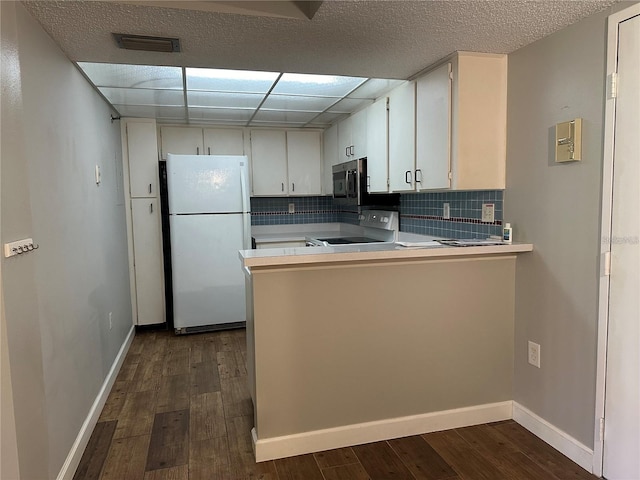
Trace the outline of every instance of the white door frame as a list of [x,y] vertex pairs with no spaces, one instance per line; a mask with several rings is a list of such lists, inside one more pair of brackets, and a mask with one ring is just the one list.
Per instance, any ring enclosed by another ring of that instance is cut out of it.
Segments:
[[601,214],[601,220],[599,298],[597,346],[597,366],[593,469],[595,475],[601,476],[603,472],[604,437],[601,430],[605,413],[605,396],[607,343],[609,300],[609,277],[606,271],[606,262],[611,250],[611,242],[610,235],[612,224],[612,208],[614,145],[616,102],[611,95],[611,78],[613,73],[617,72],[618,25],[622,22],[640,14],[640,2],[608,17],[607,50],[607,60],[606,65],[607,85],[604,128],[603,174]]

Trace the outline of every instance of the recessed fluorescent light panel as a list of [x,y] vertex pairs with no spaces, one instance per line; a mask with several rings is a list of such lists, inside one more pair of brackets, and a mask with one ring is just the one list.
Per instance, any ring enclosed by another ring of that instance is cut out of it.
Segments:
[[346,115],[371,103],[380,96],[405,81],[354,77],[237,70],[171,67],[78,62],[78,66],[106,99],[124,116],[156,118],[159,123],[186,123],[255,126],[305,127],[324,128]]

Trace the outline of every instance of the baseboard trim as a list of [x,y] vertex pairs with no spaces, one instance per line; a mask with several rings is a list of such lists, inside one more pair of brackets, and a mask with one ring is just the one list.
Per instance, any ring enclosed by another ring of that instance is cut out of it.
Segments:
[[592,473],[594,451],[574,438],[518,403],[513,401],[513,419],[525,428],[579,465],[590,473]]
[[134,326],[132,326],[116,357],[90,410],[82,426],[58,475],[56,480],[72,480],[93,431],[113,385],[135,335],[135,331]]
[[512,401],[506,401],[456,409],[343,426],[266,439],[258,439],[254,428],[252,432],[253,445],[257,462],[315,452],[348,446],[461,427],[508,419],[512,419]]

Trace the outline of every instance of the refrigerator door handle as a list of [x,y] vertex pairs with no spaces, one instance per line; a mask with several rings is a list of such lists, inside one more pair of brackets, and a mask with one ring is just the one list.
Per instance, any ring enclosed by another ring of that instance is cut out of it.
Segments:
[[251,241],[250,216],[249,207],[247,203],[248,197],[247,181],[244,169],[240,169],[241,194],[242,198],[242,205],[243,227],[243,235],[244,249],[251,249]]

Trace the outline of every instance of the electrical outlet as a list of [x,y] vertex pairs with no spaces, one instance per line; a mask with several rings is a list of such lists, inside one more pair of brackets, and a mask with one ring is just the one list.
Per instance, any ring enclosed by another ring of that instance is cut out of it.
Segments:
[[528,341],[528,363],[540,369],[540,345],[531,341]]
[[444,203],[443,206],[443,218],[446,219],[450,219],[450,204],[448,203]]
[[485,203],[487,204],[482,204],[482,222],[494,222],[495,218],[494,213],[495,208],[495,204],[491,203]]
[[288,206],[288,213],[291,213],[289,214],[295,213],[295,204],[293,203],[289,203]]
[[113,325],[112,318],[112,312],[109,312],[109,316],[108,314],[109,320],[109,330],[111,330]]

